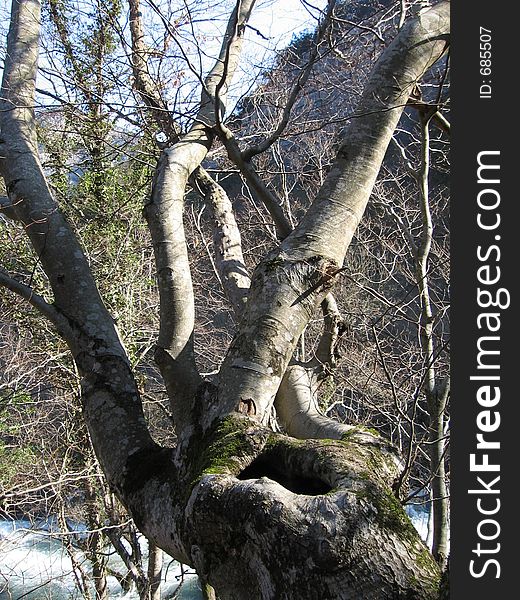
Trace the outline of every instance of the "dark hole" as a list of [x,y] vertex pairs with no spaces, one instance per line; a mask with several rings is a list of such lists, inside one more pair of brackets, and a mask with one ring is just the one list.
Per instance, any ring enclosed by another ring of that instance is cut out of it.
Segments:
[[266,459],[255,459],[252,464],[245,468],[238,476],[239,480],[255,479],[266,477],[277,482],[284,487],[295,494],[308,495],[320,495],[325,494],[331,491],[332,487],[317,477],[313,477],[292,473],[285,472],[278,468]]

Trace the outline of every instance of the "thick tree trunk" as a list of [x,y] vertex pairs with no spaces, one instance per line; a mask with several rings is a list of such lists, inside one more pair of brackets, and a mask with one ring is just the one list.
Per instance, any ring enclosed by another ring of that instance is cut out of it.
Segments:
[[[141,530],[159,540],[164,549],[174,555],[183,554],[222,599],[312,598],[352,598],[358,599],[413,598],[424,600],[437,597],[440,571],[392,493],[390,485],[398,472],[398,461],[393,449],[374,437],[369,441],[355,431],[344,441],[295,440],[260,427],[257,421],[244,416],[231,415],[203,434],[194,437],[182,453],[182,469],[175,469],[179,454],[174,457],[149,455],[142,466],[136,465],[136,482],[123,491]],[[171,521],[163,512],[165,502],[176,507]],[[141,473],[155,469],[155,475],[143,485]]]

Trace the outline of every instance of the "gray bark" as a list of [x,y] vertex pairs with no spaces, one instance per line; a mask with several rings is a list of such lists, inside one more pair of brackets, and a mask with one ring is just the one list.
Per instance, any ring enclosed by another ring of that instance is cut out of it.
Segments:
[[253,277],[249,298],[241,328],[229,351],[222,369],[220,393],[222,412],[226,412],[245,404],[248,414],[255,413],[264,423],[272,406],[276,393],[299,338],[314,309],[330,289],[341,266],[354,232],[362,216],[390,140],[413,87],[423,74],[446,50],[449,18],[449,3],[443,2],[408,23],[377,62],[362,97],[355,117],[347,129],[336,160],[317,197],[297,228],[258,267]]
[[44,176],[38,156],[34,116],[34,101],[40,21],[40,4],[35,0],[13,0],[8,43],[0,96],[1,157],[0,168],[17,220],[22,223],[32,243],[36,255],[48,277],[54,300],[45,314],[54,312],[53,321],[68,343],[83,379],[82,383],[84,411],[93,442],[105,472],[115,475],[113,484],[117,487],[124,478],[126,461],[131,453],[153,444],[145,423],[139,396],[126,354],[112,318],[107,311],[98,292],[83,250],[55,203]]
[[[237,63],[244,27],[254,2],[238,2],[229,23],[219,59],[205,81],[199,114],[193,127],[162,155],[147,213],[157,261],[161,299],[160,351],[173,366],[170,377],[164,368],[180,435],[176,449],[159,447],[149,436],[133,375],[115,327],[99,295],[82,248],[59,211],[47,185],[38,160],[33,110],[39,31],[39,3],[35,0],[14,0],[1,95],[2,158],[0,168],[16,218],[23,223],[47,275],[54,298],[52,308],[68,325],[63,331],[82,377],[83,406],[93,445],[107,479],[143,533],[159,547],[183,563],[192,565],[222,600],[231,599],[434,599],[438,591],[440,571],[390,490],[401,463],[392,447],[379,437],[354,429],[340,440],[298,440],[274,433],[264,426],[302,330],[331,287],[367,201],[385,151],[412,86],[445,49],[450,4],[444,2],[403,27],[374,70],[359,109],[325,185],[300,226],[256,269],[240,327],[220,372],[218,387],[202,382],[195,368],[191,346],[193,323],[188,273],[178,268],[186,262],[182,224],[182,201],[187,180],[205,157],[212,140],[211,128],[222,118],[226,89]],[[175,381],[181,371],[185,382]]]
[[218,184],[203,170],[199,170],[196,182],[209,208],[213,227],[213,242],[215,251],[216,265],[222,286],[235,313],[239,317],[245,305],[250,285],[250,277],[244,261],[240,232],[238,228],[231,203],[224,189]]
[[430,428],[429,447],[432,483],[431,481],[433,516],[433,540],[432,553],[442,568],[446,568],[449,552],[449,522],[448,518],[449,512],[449,496],[446,481],[445,458],[445,410],[449,389],[449,380],[445,380],[440,390],[436,390],[434,398],[429,397]]
[[143,600],[161,600],[161,580],[163,564],[163,551],[152,542],[148,542],[148,547],[149,549],[147,575],[147,588],[146,593],[143,597]]
[[[324,415],[319,408],[318,398],[320,388],[327,380],[330,384],[338,352],[337,345],[342,321],[334,297],[329,293],[322,302],[321,307],[323,312],[324,328],[315,355],[311,360],[303,364],[293,359],[287,368],[278,390],[275,402],[276,412],[288,434],[299,439],[342,439],[351,434],[355,428],[360,435],[362,428],[340,423]],[[370,439],[371,433],[365,430],[365,436]]]
[[185,188],[189,179],[204,159],[212,143],[211,127],[222,118],[225,107],[226,92],[237,66],[242,45],[244,29],[256,0],[238,2],[230,17],[217,61],[205,79],[198,113],[190,130],[171,147],[164,150],[156,174],[150,202],[145,206],[145,214],[151,231],[157,268],[160,299],[160,331],[157,346],[156,359],[161,369],[172,404],[172,408],[178,434],[192,427],[193,398],[202,381],[196,369],[193,348],[194,307],[193,291],[182,217]]
[[433,240],[433,222],[430,208],[429,187],[430,157],[430,145],[429,126],[433,113],[421,116],[422,130],[422,148],[421,165],[416,175],[419,188],[419,195],[422,220],[422,228],[419,241],[415,248],[415,262],[417,283],[420,296],[420,338],[425,368],[424,388],[430,421],[429,447],[433,512],[433,542],[432,553],[443,569],[446,565],[448,554],[448,534],[449,530],[448,515],[449,509],[444,458],[445,442],[445,409],[449,392],[449,383],[448,379],[441,386],[436,374],[434,332],[435,316],[431,299],[428,274],[430,253]]

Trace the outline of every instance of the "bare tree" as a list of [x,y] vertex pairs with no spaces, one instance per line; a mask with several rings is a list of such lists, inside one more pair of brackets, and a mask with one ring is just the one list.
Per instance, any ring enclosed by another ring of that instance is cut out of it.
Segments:
[[[447,404],[450,392],[450,377],[445,373],[439,378],[439,356],[442,352],[443,336],[436,335],[435,329],[441,327],[446,306],[439,302],[437,295],[433,291],[430,281],[432,273],[432,248],[434,244],[434,225],[430,187],[431,167],[431,141],[430,130],[434,117],[437,113],[437,104],[421,105],[420,110],[419,128],[420,132],[418,168],[414,168],[408,159],[405,161],[408,175],[413,179],[417,187],[419,221],[420,225],[417,237],[390,207],[390,212],[402,234],[412,258],[413,270],[413,279],[417,288],[419,309],[418,313],[417,326],[423,366],[421,376],[421,387],[424,392],[428,422],[426,427],[428,432],[426,443],[430,462],[430,477],[432,496],[433,530],[433,553],[441,565],[445,566],[448,554],[448,495],[445,470]],[[396,142],[403,157],[407,156],[404,149]]]
[[[449,2],[442,2],[405,23],[375,65],[330,170],[313,202],[296,228],[282,233],[285,237],[256,267],[247,290],[247,278],[226,277],[225,262],[240,262],[240,254],[227,252],[241,243],[232,225],[224,230],[232,244],[222,243],[222,282],[240,315],[240,323],[217,376],[211,382],[199,375],[194,352],[194,299],[183,218],[185,192],[190,180],[196,177],[217,135],[224,141],[231,157],[276,217],[276,206],[223,122],[228,90],[240,59],[241,48],[254,0],[239,0],[231,13],[217,60],[202,82],[198,110],[185,134],[172,133],[160,156],[145,213],[153,241],[160,299],[160,326],[155,355],[167,389],[178,439],[175,448],[163,447],[151,438],[143,412],[139,389],[117,329],[100,296],[83,249],[55,203],[38,158],[34,105],[38,55],[40,8],[38,0],[13,0],[1,94],[1,171],[7,191],[5,209],[23,225],[52,290],[52,301],[3,272],[0,281],[10,290],[21,295],[52,322],[69,347],[80,375],[83,412],[97,457],[109,483],[148,540],[178,560],[195,568],[211,596],[210,585],[220,598],[436,598],[438,591],[440,569],[417,535],[391,490],[402,464],[393,446],[366,428],[321,423],[314,411],[301,411],[296,420],[290,405],[309,384],[302,376],[312,376],[314,365],[298,365],[292,359],[304,328],[330,292],[342,268],[347,249],[365,209],[390,140],[417,81],[445,53],[449,31]],[[202,188],[222,232],[230,214],[218,186],[206,179]],[[321,346],[328,357],[336,334],[334,302],[325,302],[325,325]],[[270,425],[275,398],[278,415],[290,436],[273,432]],[[146,68],[139,59],[138,31],[134,33],[134,75]],[[144,87],[139,92],[153,110],[165,110]]]

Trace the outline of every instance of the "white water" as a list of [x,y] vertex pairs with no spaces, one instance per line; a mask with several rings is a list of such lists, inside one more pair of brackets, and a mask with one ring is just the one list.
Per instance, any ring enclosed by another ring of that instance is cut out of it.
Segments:
[[431,550],[432,546],[432,532],[430,526],[430,502],[423,502],[425,503],[411,504],[405,505],[405,510],[419,534],[421,538]]
[[[33,526],[27,521],[0,521],[0,600],[79,600],[82,596],[76,582],[71,558],[60,541],[59,536],[49,534],[47,530]],[[163,600],[170,598],[177,592],[178,600],[203,600],[196,575],[184,566],[184,574],[179,563],[172,561],[164,565],[161,589]],[[110,599],[138,600],[138,593],[134,590],[125,593],[114,576],[108,576],[109,595]],[[109,558],[109,566],[115,570],[124,574],[126,570],[122,562],[114,551]],[[75,558],[80,562],[87,573],[91,571],[90,566],[81,552],[77,551]]]

